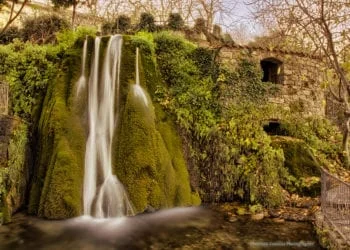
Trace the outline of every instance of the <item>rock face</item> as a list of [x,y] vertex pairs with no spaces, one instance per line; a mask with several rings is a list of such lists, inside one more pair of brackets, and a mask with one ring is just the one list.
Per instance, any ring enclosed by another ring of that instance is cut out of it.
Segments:
[[29,166],[26,159],[29,154],[27,142],[27,126],[17,118],[3,115],[0,115],[0,221],[6,223],[11,221],[11,215],[24,205],[26,195],[28,180]]

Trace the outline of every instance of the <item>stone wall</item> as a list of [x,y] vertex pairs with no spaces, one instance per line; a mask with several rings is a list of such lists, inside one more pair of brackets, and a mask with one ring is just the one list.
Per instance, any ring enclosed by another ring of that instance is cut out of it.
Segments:
[[259,65],[261,60],[269,58],[272,58],[281,62],[281,63],[278,75],[279,83],[275,83],[279,86],[280,91],[275,95],[270,97],[269,100],[273,103],[279,104],[285,109],[295,112],[299,112],[306,116],[313,115],[325,115],[325,100],[324,91],[321,87],[324,77],[324,71],[322,61],[316,57],[299,53],[295,53],[282,51],[277,51],[251,47],[235,46],[230,46],[222,47],[219,54],[221,62],[231,64],[234,68],[238,60],[243,54],[251,56]]

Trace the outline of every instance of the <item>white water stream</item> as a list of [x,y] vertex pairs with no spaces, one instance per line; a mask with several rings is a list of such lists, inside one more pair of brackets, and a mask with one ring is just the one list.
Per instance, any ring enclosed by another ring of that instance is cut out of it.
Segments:
[[85,89],[86,83],[86,79],[85,68],[86,64],[87,46],[87,40],[86,38],[84,42],[83,49],[82,64],[81,75],[78,81],[77,85],[78,85],[77,90],[77,94],[78,96],[84,87]]
[[134,91],[134,93],[136,97],[140,98],[143,102],[145,106],[148,106],[148,100],[146,95],[140,84],[139,71],[139,48],[136,48],[136,64],[135,62],[136,80],[134,87],[133,85]]
[[118,217],[134,214],[133,210],[123,186],[117,178],[112,172],[112,149],[113,137],[117,122],[119,109],[117,100],[117,107],[115,107],[115,99],[119,97],[119,80],[121,57],[122,39],[122,35],[115,35],[110,37],[105,53],[103,65],[101,70],[99,59],[100,57],[100,48],[101,38],[97,37],[95,40],[95,45],[90,75],[88,85],[88,111],[89,133],[86,145],[85,160],[84,193],[83,192],[84,214],[99,218]]

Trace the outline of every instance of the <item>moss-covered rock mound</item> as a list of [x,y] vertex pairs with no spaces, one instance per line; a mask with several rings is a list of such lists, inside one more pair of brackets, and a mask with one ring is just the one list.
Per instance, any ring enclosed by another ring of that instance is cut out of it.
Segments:
[[[175,127],[173,120],[167,116],[158,103],[151,101],[154,96],[154,91],[161,83],[154,58],[152,43],[144,37],[125,37],[123,52],[121,82],[123,91],[121,97],[122,103],[120,123],[115,141],[115,172],[125,186],[135,207],[138,212],[143,211],[148,205],[156,208],[200,204],[200,199],[196,194],[191,192],[188,173],[182,150],[182,143]],[[135,80],[135,53],[136,47],[140,47],[140,79],[143,89],[147,92],[148,104],[146,105],[143,100],[134,94]]]
[[[152,43],[141,37],[125,37],[122,53],[122,60],[120,82],[120,96],[116,103],[120,103],[117,128],[113,142],[114,152],[113,158],[114,172],[124,185],[137,212],[142,212],[148,205],[157,208],[171,207],[178,205],[191,205],[200,203],[199,197],[191,192],[188,173],[182,151],[182,144],[173,121],[165,115],[160,106],[152,103],[153,92],[157,84],[161,84],[158,77],[157,69],[152,51]],[[75,86],[80,74],[81,48],[67,50],[55,81],[49,86],[42,109],[37,131],[38,137],[35,171],[31,189],[29,211],[40,216],[57,219],[77,216],[82,213],[82,194],[83,186],[85,145],[88,131],[86,119],[87,106],[87,89],[77,97]],[[147,106],[134,93],[133,88],[135,81],[135,55],[136,47],[140,47],[141,57],[141,84],[145,92],[149,91]],[[87,65],[90,64],[93,47],[93,39],[89,39]],[[108,39],[102,38],[100,57],[104,55],[104,48]]]
[[320,194],[320,168],[319,164],[307,144],[303,140],[291,137],[285,136],[272,136],[272,146],[283,149],[285,161],[284,162],[284,166],[288,171],[289,174],[287,179],[284,184],[286,189],[291,192],[295,192],[301,195],[309,195],[314,196]]
[[71,217],[80,215],[81,211],[84,161],[85,141],[85,132],[81,122],[81,115],[78,110],[74,106],[74,95],[73,91],[75,83],[79,74],[79,69],[76,65],[80,65],[80,50],[72,50],[67,53],[56,78],[53,83],[49,86],[43,105],[37,133],[38,138],[35,167],[30,196],[29,208],[29,212],[44,217],[58,219]]

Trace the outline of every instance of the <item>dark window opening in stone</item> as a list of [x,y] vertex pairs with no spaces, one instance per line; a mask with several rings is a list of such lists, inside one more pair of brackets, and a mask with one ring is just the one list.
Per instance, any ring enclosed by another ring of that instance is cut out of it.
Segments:
[[268,123],[263,126],[264,131],[269,135],[284,135],[284,134],[281,128],[281,124],[280,121],[276,120],[269,120]]
[[263,75],[262,82],[282,83],[281,76],[282,62],[274,58],[265,58],[267,59],[263,59],[260,64],[263,71]]

